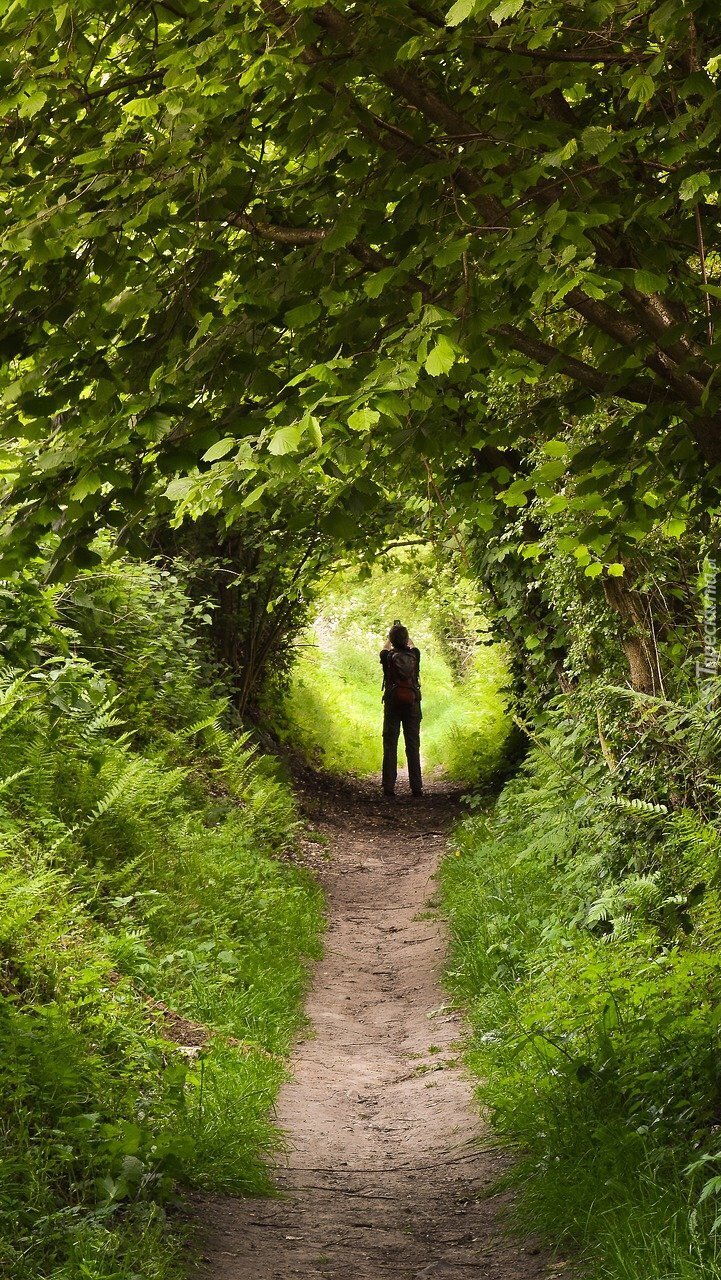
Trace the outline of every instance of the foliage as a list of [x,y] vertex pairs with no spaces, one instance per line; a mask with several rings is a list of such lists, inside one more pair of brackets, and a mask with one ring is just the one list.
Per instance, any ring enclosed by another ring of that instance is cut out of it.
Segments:
[[320,610],[300,652],[285,712],[285,730],[294,744],[332,769],[370,775],[379,771],[381,751],[381,673],[378,655],[393,619],[400,615],[421,651],[421,681],[423,692],[422,759],[425,770],[471,782],[495,772],[502,758],[508,725],[499,688],[505,671],[501,651],[489,645],[479,645],[478,636],[486,637],[486,623],[479,615],[471,584],[456,579],[450,598],[431,586],[435,566],[429,554],[401,552],[367,575],[349,570],[335,574],[319,594]]
[[[537,0],[457,0],[446,10],[408,0],[360,7],[267,0],[255,6],[182,0],[112,8],[16,0],[1,17],[0,295],[2,652],[19,674],[5,681],[10,741],[6,801],[15,827],[79,890],[119,970],[218,1026],[285,1027],[302,979],[299,951],[285,949],[292,971],[274,991],[258,937],[241,948],[237,933],[267,891],[272,931],[311,943],[314,894],[266,855],[288,840],[294,819],[286,788],[217,721],[229,678],[237,710],[276,714],[292,653],[325,573],[341,560],[366,567],[392,544],[430,539],[450,570],[426,572],[424,615],[442,652],[429,686],[446,689],[447,713],[472,686],[491,742],[501,730],[498,706],[466,671],[481,614],[504,644],[520,719],[536,744],[533,766],[502,801],[500,833],[475,857],[476,828],[447,884],[463,942],[462,990],[488,980],[504,994],[494,1075],[498,1123],[526,1141],[548,1187],[577,1186],[555,1209],[576,1233],[599,1181],[630,1246],[639,1222],[675,1222],[685,1261],[644,1246],[659,1274],[713,1266],[703,1238],[716,1183],[691,1216],[678,1208],[713,1162],[714,1040],[718,730],[714,699],[700,703],[692,667],[715,654],[715,609],[700,573],[718,554],[719,399],[717,322],[721,22],[710,0]],[[317,666],[302,652],[290,718],[317,717],[324,738],[337,734],[335,757],[366,769],[378,706],[359,698],[359,719],[338,714],[338,693],[374,688],[372,651],[389,620],[372,590],[352,629],[345,604],[330,593],[319,606],[358,646],[339,645]],[[448,763],[454,749],[429,697],[425,743]],[[169,557],[135,573],[111,564],[120,547]],[[271,1004],[254,1011],[233,975],[247,967]],[[223,911],[203,907],[207,858],[227,895]],[[646,1219],[635,1208],[663,1175],[669,1186]],[[513,1039],[536,1005],[549,1034]],[[472,580],[473,609],[457,608],[457,576]],[[488,766],[468,759],[467,738],[457,746],[462,775]],[[678,1168],[665,1158],[672,1131],[680,1152]],[[529,1088],[543,1123],[531,1133]],[[703,1163],[686,1183],[683,1161]]]
[[[715,144],[719,129],[718,16],[706,0],[679,5],[607,0],[587,6],[460,0],[447,12],[410,3],[365,6],[362,23],[352,10],[271,0],[255,7],[185,2],[140,9],[126,2],[105,14],[83,3],[44,7],[21,0],[3,18],[3,126],[4,385],[6,559],[18,562],[51,525],[60,533],[57,573],[72,553],[87,563],[89,534],[103,523],[132,543],[150,511],[166,520],[210,512],[228,529],[257,512],[292,528],[365,547],[402,510],[403,494],[460,465],[475,475],[470,514],[482,529],[499,502],[523,507],[527,493],[569,473],[598,507],[614,483],[619,507],[612,520],[599,513],[598,549],[578,539],[601,574],[634,554],[640,523],[666,532],[704,509],[704,465],[719,462],[714,315],[718,291]],[[554,452],[568,418],[583,423],[589,439],[569,456]],[[521,405],[508,416],[500,402],[509,395]],[[549,451],[542,461],[528,458],[539,443]]]
[[[452,929],[451,988],[469,1009],[472,1025],[469,1060],[481,1079],[480,1093],[499,1131],[520,1146],[524,1217],[555,1239],[562,1235],[582,1248],[592,1275],[635,1280],[661,1276],[716,1277],[718,1221],[719,1015],[721,988],[718,945],[721,900],[715,852],[719,837],[715,790],[718,767],[718,701],[684,705],[636,697],[627,727],[634,730],[634,765],[609,761],[622,743],[600,744],[592,699],[560,700],[518,777],[507,786],[494,813],[476,812],[463,823],[442,875],[443,894]],[[702,797],[714,791],[714,802],[704,814]],[[619,694],[598,688],[605,693],[607,707]]]
[[[317,953],[321,903],[309,878],[281,856],[291,845],[299,823],[288,787],[248,738],[228,729],[225,701],[202,685],[204,666],[195,628],[205,625],[176,572],[118,564],[103,573],[88,572],[62,588],[24,591],[41,618],[54,617],[37,652],[43,663],[0,672],[0,1010],[3,1158],[0,1176],[0,1253],[5,1274],[23,1280],[42,1274],[65,1279],[138,1274],[164,1280],[177,1268],[172,1196],[178,1182],[217,1189],[258,1190],[268,1186],[264,1160],[279,1142],[267,1114],[284,1073],[284,1058],[301,1014],[307,959]],[[186,1018],[184,1039],[204,1046],[185,1055],[171,1043],[178,1018]]]

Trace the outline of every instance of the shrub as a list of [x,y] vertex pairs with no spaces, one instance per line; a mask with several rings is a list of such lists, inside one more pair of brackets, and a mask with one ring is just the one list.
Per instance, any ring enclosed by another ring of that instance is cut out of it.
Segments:
[[[284,1073],[284,1058],[299,1020],[309,958],[317,954],[322,912],[321,892],[285,855],[300,828],[293,798],[277,767],[236,729],[217,688],[206,688],[202,655],[195,642],[195,608],[178,582],[155,569],[119,565],[103,581],[103,611],[95,605],[86,635],[57,618],[34,648],[42,664],[0,671],[0,1122],[4,1142],[0,1175],[0,1269],[13,1280],[142,1277],[163,1280],[176,1272],[177,1246],[172,1204],[177,1185],[257,1191],[268,1187],[267,1160],[279,1143],[268,1114]],[[195,1047],[184,1053],[168,1039],[182,1018]],[[71,586],[75,609],[84,592],[82,580]]]
[[[499,1132],[518,1148],[521,1217],[549,1236],[582,1247],[589,1274],[632,1280],[716,1276],[721,1112],[721,963],[718,952],[718,829],[695,809],[673,808],[669,792],[688,799],[679,781],[693,767],[696,799],[711,782],[712,747],[700,748],[689,731],[693,707],[685,715],[683,735],[674,730],[681,709],[655,704],[647,760],[635,758],[633,773],[607,767],[590,728],[582,698],[572,707],[560,700],[517,777],[507,785],[492,813],[479,802],[462,824],[440,878],[453,941],[447,982],[471,1014],[469,1059],[480,1080],[479,1095]],[[640,699],[636,712],[649,731],[649,702]],[[673,750],[678,758],[673,770],[658,763]]]

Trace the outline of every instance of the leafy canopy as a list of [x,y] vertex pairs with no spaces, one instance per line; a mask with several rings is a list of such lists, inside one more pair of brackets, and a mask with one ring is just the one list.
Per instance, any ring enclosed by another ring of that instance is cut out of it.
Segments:
[[[400,492],[473,458],[477,477],[494,477],[484,503],[517,499],[503,452],[548,442],[545,482],[573,473],[597,492],[596,453],[630,485],[629,502],[651,483],[692,495],[721,456],[714,310],[720,290],[717,247],[720,22],[708,0],[658,4],[653,0],[458,1],[448,10],[410,0],[345,7],[265,0],[261,3],[53,4],[16,0],[3,19],[0,253],[3,259],[2,406],[6,560],[28,553],[51,525],[60,535],[60,562],[104,522],[130,544],[149,511],[165,519],[214,511],[226,524],[285,502],[332,538],[352,541],[368,517],[393,509]],[[567,417],[582,418],[601,402],[610,408],[587,453],[571,463],[552,451]],[[525,387],[513,428],[498,413],[495,386]],[[619,547],[633,521],[628,502],[616,518]],[[642,456],[642,477],[628,471],[629,455]]]

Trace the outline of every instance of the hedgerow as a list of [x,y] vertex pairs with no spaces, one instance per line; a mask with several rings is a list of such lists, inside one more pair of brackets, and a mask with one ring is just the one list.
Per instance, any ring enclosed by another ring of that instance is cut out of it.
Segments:
[[458,829],[455,845],[442,870],[442,891],[453,937],[447,982],[470,1016],[469,1062],[480,1080],[479,1095],[497,1130],[517,1148],[521,1218],[553,1239],[581,1248],[587,1275],[634,1280],[719,1275],[721,1070],[721,964],[718,951],[721,899],[717,867],[718,823],[714,810],[701,811],[715,790],[719,711],[702,700],[684,705],[636,695],[626,722],[645,743],[633,766],[610,768],[594,742],[587,702],[562,700],[539,732],[525,765],[490,810],[479,800]]
[[[268,1187],[267,1161],[280,1141],[267,1115],[285,1071],[284,1058],[300,1016],[308,959],[317,953],[322,907],[319,890],[283,853],[292,849],[299,823],[289,785],[234,724],[225,699],[208,686],[197,626],[199,612],[174,571],[121,563],[59,589],[24,592],[36,624],[31,665],[0,670],[0,1125],[4,1142],[0,1172],[0,1256],[4,1273],[14,1279],[176,1275],[179,1262],[177,1192],[185,1186],[255,1191]],[[70,609],[92,611],[92,629],[72,624]]]

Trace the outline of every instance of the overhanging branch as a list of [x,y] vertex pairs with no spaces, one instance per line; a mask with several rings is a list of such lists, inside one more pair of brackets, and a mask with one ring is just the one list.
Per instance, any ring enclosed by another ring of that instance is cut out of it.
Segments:
[[544,367],[554,366],[558,371],[598,394],[620,397],[644,404],[671,402],[669,394],[649,380],[634,376],[629,378],[614,378],[543,340],[526,334],[513,325],[503,325],[489,331],[493,335],[501,336],[517,351],[526,355]]

